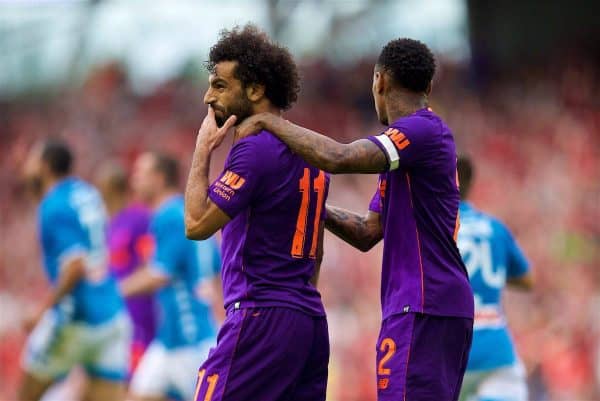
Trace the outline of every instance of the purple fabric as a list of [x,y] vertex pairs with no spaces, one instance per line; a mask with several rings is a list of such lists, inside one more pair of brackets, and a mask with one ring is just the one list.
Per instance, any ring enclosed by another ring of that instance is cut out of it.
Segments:
[[209,198],[232,219],[222,230],[222,255],[223,261],[222,276],[225,306],[241,301],[242,307],[263,306],[282,306],[298,309],[312,315],[323,316],[324,311],[319,292],[309,281],[314,274],[317,236],[315,230],[325,216],[325,205],[329,183],[329,176],[321,171],[308,165],[272,134],[264,131],[258,135],[246,138],[238,142],[232,147],[220,176],[209,188]]
[[436,316],[411,313],[392,316],[383,322],[377,345],[377,361],[376,359],[378,401],[416,400],[425,401],[438,401],[442,400],[457,401],[466,367],[472,338],[473,320],[466,318]]
[[[130,205],[115,215],[108,224],[107,238],[110,260],[109,267],[112,273],[119,281],[129,276],[144,264],[146,255],[150,252],[151,241],[148,232],[150,217],[150,210],[138,205]],[[153,295],[131,297],[126,300],[126,305],[133,324],[133,349],[145,348],[153,338],[155,333],[154,306]]]
[[250,400],[271,401],[293,400],[298,401],[324,401],[326,394],[329,354],[329,343],[326,317],[311,316],[297,310],[286,308],[243,308],[230,310],[219,333],[217,346],[209,354],[208,358],[200,368],[194,401],[204,401],[211,390],[211,382],[217,381],[213,385],[211,401],[246,401]]
[[[381,298],[383,319],[398,313],[409,312],[419,312],[434,315],[473,318],[474,309],[472,292],[467,273],[456,244],[459,197],[456,176],[456,151],[452,133],[440,118],[427,108],[395,121],[385,133],[390,139],[399,153],[399,169],[381,174],[378,191],[370,205],[370,210],[380,212],[384,231],[384,253],[383,257]],[[375,143],[385,152],[385,148],[376,137],[368,137]]]

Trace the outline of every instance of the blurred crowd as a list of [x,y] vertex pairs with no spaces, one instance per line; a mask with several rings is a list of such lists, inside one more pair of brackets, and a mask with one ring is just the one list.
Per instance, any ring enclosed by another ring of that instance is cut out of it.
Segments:
[[[598,72],[591,64],[570,62],[560,67],[524,71],[484,80],[466,66],[443,62],[434,82],[431,106],[453,129],[460,153],[469,154],[475,161],[476,172],[472,203],[506,222],[532,263],[536,286],[531,294],[508,292],[504,303],[519,352],[527,368],[532,400],[600,400],[600,188],[600,108],[596,94],[600,87]],[[143,95],[132,92],[124,69],[112,64],[95,69],[80,86],[32,94],[0,103],[0,400],[12,401],[19,374],[19,359],[24,337],[19,321],[48,287],[41,268],[36,232],[36,211],[18,177],[27,151],[36,140],[52,136],[65,138],[76,152],[76,173],[89,180],[100,163],[107,159],[118,159],[129,166],[141,151],[159,149],[176,155],[185,173],[191,159],[196,132],[207,109],[202,102],[206,79],[179,77]],[[332,353],[328,401],[375,401],[375,343],[380,321],[379,286],[382,245],[363,255],[328,234],[320,284],[329,319]],[[371,103],[372,59],[339,68],[317,59],[302,65],[302,89],[299,102],[285,117],[345,142],[381,131]],[[330,203],[365,212],[377,184],[377,176],[334,176],[330,192]],[[213,159],[212,178],[218,173],[231,143],[226,140]]]

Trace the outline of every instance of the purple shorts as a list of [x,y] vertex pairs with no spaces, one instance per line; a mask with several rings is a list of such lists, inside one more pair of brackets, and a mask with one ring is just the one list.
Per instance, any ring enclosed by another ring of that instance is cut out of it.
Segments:
[[199,369],[194,401],[246,401],[250,400],[271,401],[324,401],[326,396],[329,355],[329,343],[327,322],[325,317],[314,317],[293,309],[276,307],[272,308],[243,308],[229,311],[218,336],[217,346],[210,351],[208,358]]
[[473,319],[437,316],[414,313],[407,313],[392,316],[383,321],[377,345],[377,359],[376,363],[378,401],[457,401],[459,395],[471,345],[473,326]]

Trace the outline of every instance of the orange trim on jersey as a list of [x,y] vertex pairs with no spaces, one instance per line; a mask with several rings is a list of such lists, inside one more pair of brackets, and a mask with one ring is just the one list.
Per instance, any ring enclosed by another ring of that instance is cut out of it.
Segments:
[[[419,260],[421,279],[421,312],[425,311],[424,310],[424,270],[423,268],[422,257],[420,239],[419,231],[416,222],[415,218],[415,226],[417,243],[417,247],[419,256]],[[414,211],[414,208],[412,198],[412,192],[410,180],[410,177],[408,173],[406,173],[406,177],[408,185],[410,201],[411,201],[411,207]]]
[[453,238],[456,244],[457,241],[458,233],[460,226],[460,211],[457,211],[457,215],[456,219],[454,232],[453,234]]

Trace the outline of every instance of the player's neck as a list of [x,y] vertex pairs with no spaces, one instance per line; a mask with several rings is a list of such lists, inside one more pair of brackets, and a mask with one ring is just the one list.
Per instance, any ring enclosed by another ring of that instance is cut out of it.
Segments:
[[47,176],[44,180],[42,190],[42,196],[43,196],[49,192],[56,184],[66,178],[68,176],[64,175],[66,176]]
[[120,211],[126,207],[127,201],[126,197],[124,196],[114,196],[114,197],[106,199],[106,204],[107,210],[110,216],[114,216]]
[[279,116],[281,115],[281,110],[270,103],[265,101],[266,102],[261,102],[254,105],[253,108],[253,114],[266,113],[270,113]]
[[427,107],[428,103],[427,95],[422,94],[418,94],[406,91],[399,90],[389,95],[387,106],[387,114],[389,123],[391,123],[402,117],[408,116],[413,114],[417,111]]

